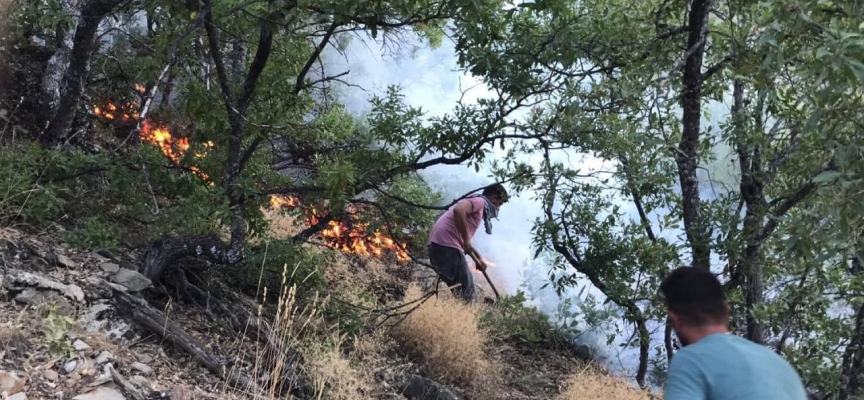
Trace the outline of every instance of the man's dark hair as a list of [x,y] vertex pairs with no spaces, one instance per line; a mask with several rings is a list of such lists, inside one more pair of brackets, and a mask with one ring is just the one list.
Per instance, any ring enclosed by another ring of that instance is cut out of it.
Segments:
[[722,286],[716,277],[711,272],[689,267],[679,267],[671,272],[660,285],[660,290],[666,300],[668,308],[690,325],[700,326],[720,321],[725,317],[727,312],[725,295]]
[[483,189],[482,195],[487,197],[491,196],[495,196],[499,197],[503,201],[508,201],[508,194],[503,185],[499,183],[497,183],[487,187]]

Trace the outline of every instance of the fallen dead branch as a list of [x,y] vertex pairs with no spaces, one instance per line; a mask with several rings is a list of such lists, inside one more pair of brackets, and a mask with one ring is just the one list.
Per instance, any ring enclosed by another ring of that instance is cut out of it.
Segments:
[[257,393],[258,385],[249,377],[236,371],[228,373],[227,364],[206,350],[204,346],[184,331],[182,327],[168,320],[164,313],[152,307],[144,300],[118,289],[115,285],[108,285],[112,287],[115,300],[120,311],[126,314],[135,322],[148,329],[187,352],[194,357],[206,368],[213,373],[225,379],[234,386]]
[[146,400],[145,396],[129,381],[118,372],[110,364],[105,366],[110,374],[114,383],[118,385],[127,395],[131,397],[135,400]]

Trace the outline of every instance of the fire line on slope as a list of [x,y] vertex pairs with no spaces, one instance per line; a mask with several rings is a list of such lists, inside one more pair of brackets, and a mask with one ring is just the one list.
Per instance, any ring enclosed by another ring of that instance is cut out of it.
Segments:
[[[319,233],[325,245],[343,252],[364,256],[383,257],[389,253],[394,254],[397,260],[404,262],[410,260],[404,243],[400,245],[392,238],[377,230],[371,233],[367,232],[368,224],[359,222],[355,215],[358,210],[354,208],[345,221],[330,221],[325,229]],[[182,158],[190,148],[190,141],[188,137],[175,137],[167,126],[161,125],[148,118],[140,121],[141,128],[138,134],[141,141],[155,146],[173,163],[180,164]],[[93,114],[105,121],[112,122],[131,123],[139,121],[141,115],[132,111],[135,107],[131,102],[120,106],[110,102],[101,106],[93,105]],[[314,226],[323,216],[316,208],[302,205],[299,199],[295,197],[279,195],[271,195],[270,200],[270,208],[302,208],[304,216],[304,225]],[[215,146],[212,142],[202,143],[206,151],[194,154],[194,158],[201,159],[207,156],[207,151]],[[195,166],[185,166],[203,180],[209,180],[208,175]],[[135,90],[142,94],[145,88],[136,84]]]

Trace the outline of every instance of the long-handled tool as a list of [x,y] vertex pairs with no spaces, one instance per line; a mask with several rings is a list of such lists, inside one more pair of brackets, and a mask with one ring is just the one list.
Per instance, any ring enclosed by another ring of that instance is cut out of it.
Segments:
[[[485,270],[482,271],[482,273],[485,278],[492,289],[495,295],[497,300],[501,300],[498,292]],[[475,264],[475,266],[480,264],[479,258],[476,253],[472,252],[469,253]]]

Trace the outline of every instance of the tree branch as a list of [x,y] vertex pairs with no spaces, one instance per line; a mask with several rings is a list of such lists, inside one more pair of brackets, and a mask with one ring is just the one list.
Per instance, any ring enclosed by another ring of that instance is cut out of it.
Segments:
[[217,73],[217,77],[226,105],[227,111],[229,115],[233,115],[233,97],[231,93],[228,77],[222,57],[220,49],[220,44],[213,19],[213,13],[212,0],[202,0],[205,8],[204,19],[205,30],[207,34],[209,47],[209,52]]
[[716,64],[710,67],[702,74],[700,79],[704,82],[708,79],[713,75],[718,72],[722,69],[729,63],[735,60],[736,58],[734,54],[731,54],[726,56],[720,61]]
[[315,48],[315,49],[308,59],[298,75],[296,80],[294,94],[297,95],[307,86],[304,83],[306,76],[314,63],[320,56],[322,52],[329,42],[334,32],[339,25],[334,22],[330,26],[323,37],[320,42]]

